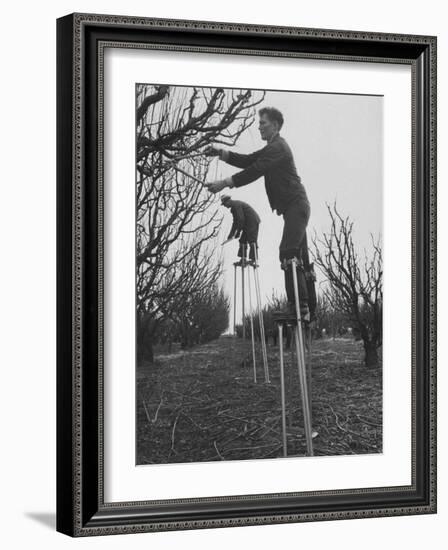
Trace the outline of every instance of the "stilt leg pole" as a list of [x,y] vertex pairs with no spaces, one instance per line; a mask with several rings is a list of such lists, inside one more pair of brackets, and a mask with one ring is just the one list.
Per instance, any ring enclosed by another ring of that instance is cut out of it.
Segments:
[[258,310],[259,314],[260,334],[262,350],[265,378],[265,383],[270,383],[269,370],[267,358],[266,342],[263,316],[261,306],[261,294],[260,283],[258,275],[258,259],[256,247],[255,243],[252,243],[253,248],[254,252],[254,256],[255,260],[253,264],[254,274],[254,278],[256,290]]
[[248,270],[247,273],[248,295],[249,299],[249,313],[250,319],[251,335],[252,349],[253,365],[253,369],[254,383],[257,383],[256,362],[255,349],[254,328],[253,324],[252,305],[251,289],[250,278],[250,270]]
[[245,339],[245,335],[246,337],[245,330],[245,284],[244,271],[245,265],[245,261],[244,256],[241,261],[241,274],[242,276],[241,280],[242,284],[242,334],[243,342]]
[[283,323],[279,322],[278,325],[279,351],[280,351],[280,371],[281,393],[282,422],[282,432],[283,452],[283,456],[287,458],[287,448],[286,425],[286,414],[285,391],[284,368],[283,343]]
[[291,266],[293,279],[295,303],[297,323],[295,333],[296,348],[297,352],[299,379],[301,388],[302,404],[305,426],[305,431],[308,455],[313,456],[311,413],[310,405],[308,395],[306,370],[304,348],[303,334],[302,329],[298,288],[297,269],[297,259],[293,258],[291,261]]
[[306,334],[307,342],[308,342],[307,349],[307,359],[306,366],[307,372],[308,390],[309,400],[312,407],[312,334],[311,327],[308,327]]
[[236,334],[236,311],[237,291],[237,267],[238,266],[234,265],[234,296],[233,307],[234,311],[233,324],[233,332],[235,336]]

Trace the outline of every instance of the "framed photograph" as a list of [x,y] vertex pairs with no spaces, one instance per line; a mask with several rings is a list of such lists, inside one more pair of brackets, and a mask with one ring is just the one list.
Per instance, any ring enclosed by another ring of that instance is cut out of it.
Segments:
[[72,14],[57,20],[58,266],[57,530],[72,536],[82,536],[432,513],[436,512],[436,37],[83,14]]

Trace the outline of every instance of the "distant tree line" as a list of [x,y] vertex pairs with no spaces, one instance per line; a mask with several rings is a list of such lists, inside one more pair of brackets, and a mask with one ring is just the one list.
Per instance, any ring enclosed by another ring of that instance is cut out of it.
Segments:
[[154,332],[152,338],[152,345],[163,345],[167,351],[172,351],[174,343],[178,347],[185,349],[217,339],[228,328],[230,304],[228,298],[217,283],[201,292],[186,298],[179,307],[174,309],[170,315],[158,327]]

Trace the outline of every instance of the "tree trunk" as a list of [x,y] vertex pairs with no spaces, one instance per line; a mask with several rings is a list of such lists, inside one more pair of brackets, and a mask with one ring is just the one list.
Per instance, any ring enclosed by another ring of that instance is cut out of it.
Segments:
[[153,343],[153,331],[154,325],[151,321],[145,320],[137,320],[137,362],[146,361],[152,363],[154,362]]
[[378,366],[379,362],[377,347],[375,342],[368,341],[364,341],[365,359],[365,366],[370,368]]
[[139,335],[137,339],[137,358],[138,362],[145,361],[152,363],[154,362],[154,357],[152,341],[150,335],[144,333]]

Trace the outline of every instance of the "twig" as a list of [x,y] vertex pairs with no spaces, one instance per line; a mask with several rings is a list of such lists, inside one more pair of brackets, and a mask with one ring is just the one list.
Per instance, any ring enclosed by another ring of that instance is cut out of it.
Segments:
[[328,404],[328,405],[332,412],[335,418],[336,424],[339,429],[344,432],[349,433],[356,436],[362,438],[370,440],[369,439],[371,438],[364,436],[364,435],[357,432],[355,432],[347,428],[344,428],[339,422],[338,417],[336,413],[330,404]]
[[227,451],[231,452],[232,451],[252,451],[257,449],[261,449],[265,448],[270,447],[274,444],[271,443],[269,444],[251,447],[240,447],[227,449]]
[[241,422],[241,421],[246,423],[249,421],[245,421],[238,419],[230,418],[232,419],[225,420],[221,420],[212,424],[207,425],[206,424],[205,429],[209,430],[217,426],[221,426],[224,424],[234,423],[237,421]]
[[[330,433],[326,425],[325,424],[321,424],[321,429],[326,432],[327,435],[330,435]],[[325,417],[325,420],[328,426],[328,424],[327,419]]]
[[195,421],[188,415],[186,413],[182,412],[183,416],[189,420],[192,424],[198,428],[203,431],[207,428],[205,427],[200,425]]
[[[221,414],[228,417],[229,418],[241,421],[247,423],[251,422],[250,421],[249,419],[240,417],[230,414],[225,413],[221,413],[220,415],[221,417]],[[260,413],[256,413],[254,414],[258,414]]]
[[[230,443],[231,442],[241,437],[247,436],[248,435],[247,431],[244,431],[244,429],[241,431],[237,432],[237,434],[229,439],[223,442],[221,442],[221,445],[224,447]],[[244,425],[247,426],[247,424]]]
[[[190,394],[188,396],[189,399],[203,403],[207,403],[211,401],[210,397],[206,400],[196,397]],[[188,397],[183,393],[176,390],[172,390],[171,388],[170,392],[178,395],[181,396],[182,400],[186,398],[184,397]],[[193,403],[189,403],[187,404],[191,404]]]
[[221,460],[225,460],[224,458],[219,451],[215,440],[214,442],[214,446],[216,450],[217,454],[220,459]]
[[371,421],[366,419],[362,416],[357,414],[356,415],[360,422],[375,427],[382,427],[382,424],[380,423],[375,423]]
[[[265,432],[267,433],[273,429],[273,426],[269,426],[266,422],[258,421],[261,423],[260,424],[250,431],[248,433],[249,437],[254,435],[265,428],[269,431]],[[278,415],[272,419],[273,421],[273,425],[275,425],[280,415]],[[264,437],[265,433],[262,437]]]
[[260,435],[260,439],[263,439],[268,433],[272,431],[276,434],[278,435],[279,434],[278,430],[275,429],[273,425],[272,427],[268,428],[265,432]]
[[[152,423],[155,423],[157,420],[160,408],[161,408],[163,401],[163,393],[162,391],[160,402],[156,410],[154,417],[152,421]],[[148,419],[149,421],[149,418]]]
[[141,400],[143,401],[143,405],[145,412],[148,422],[149,423],[151,423],[150,416],[149,418],[149,413],[146,405],[145,400]]
[[180,411],[176,417],[173,427],[171,437],[171,443],[172,441],[170,453],[172,452],[176,454],[177,454],[174,448],[175,440],[175,432],[177,423],[181,413]]
[[269,451],[269,452],[264,454],[260,457],[257,458],[262,459],[267,457],[276,451],[283,447],[283,442],[282,444],[276,445],[277,446]]

